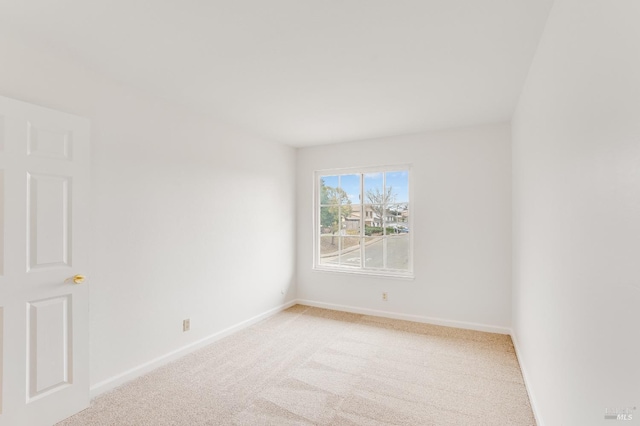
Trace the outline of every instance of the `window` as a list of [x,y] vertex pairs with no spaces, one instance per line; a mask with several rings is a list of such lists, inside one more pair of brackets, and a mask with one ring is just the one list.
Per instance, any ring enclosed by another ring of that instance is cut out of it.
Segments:
[[410,171],[408,166],[389,167],[316,172],[315,219],[315,235],[314,268],[321,270],[327,270],[397,276],[412,276],[412,230],[410,210]]

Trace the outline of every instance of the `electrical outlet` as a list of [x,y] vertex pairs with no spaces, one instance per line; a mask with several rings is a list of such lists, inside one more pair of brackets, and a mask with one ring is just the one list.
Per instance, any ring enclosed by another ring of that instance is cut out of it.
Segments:
[[190,319],[184,319],[183,322],[183,332],[189,331],[190,329]]
[[388,294],[387,292],[383,292],[382,295],[382,300],[384,301],[388,301]]

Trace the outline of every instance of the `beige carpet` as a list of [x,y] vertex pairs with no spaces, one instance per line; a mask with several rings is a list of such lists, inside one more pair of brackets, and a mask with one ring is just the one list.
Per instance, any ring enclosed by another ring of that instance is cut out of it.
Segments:
[[93,401],[90,408],[65,421],[59,425],[251,425],[535,425],[534,419],[510,336],[471,331],[333,311],[297,305],[291,308],[129,383]]

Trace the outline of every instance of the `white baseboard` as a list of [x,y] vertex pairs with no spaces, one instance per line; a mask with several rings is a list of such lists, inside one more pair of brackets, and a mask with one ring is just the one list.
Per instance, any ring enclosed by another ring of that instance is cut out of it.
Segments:
[[266,318],[297,304],[297,300],[293,300],[284,304],[271,309],[263,313],[248,319],[242,322],[203,338],[163,355],[149,361],[96,384],[90,387],[90,398],[92,399],[129,381],[145,374],[159,367],[188,354],[238,331],[254,324]]
[[488,325],[484,324],[444,319],[392,312],[349,306],[339,305],[303,299],[297,299],[298,304],[327,309],[354,313],[417,322],[458,328],[510,335],[511,329],[504,327]]
[[512,330],[511,336],[520,368],[528,395],[531,406],[536,422],[537,426],[544,426],[544,423],[540,414],[537,408],[537,405],[535,397],[532,391],[531,384],[526,368],[520,355],[519,346],[517,338],[514,332]]

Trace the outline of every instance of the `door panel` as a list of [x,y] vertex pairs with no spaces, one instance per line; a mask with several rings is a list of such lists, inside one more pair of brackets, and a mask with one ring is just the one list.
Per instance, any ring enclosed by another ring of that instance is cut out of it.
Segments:
[[56,159],[71,159],[71,132],[61,128],[52,128],[40,127],[36,124],[28,122],[28,155]]
[[28,239],[29,269],[63,266],[71,266],[70,258],[71,244],[71,221],[70,215],[71,209],[70,196],[71,178],[63,176],[34,175],[29,174],[27,180],[28,204]]
[[70,326],[70,302],[71,294],[44,300],[31,302],[28,305],[28,322],[29,338],[27,342],[29,401],[56,391],[70,384],[71,380],[69,373],[72,369],[71,361],[68,350],[73,348],[70,338],[71,333]]
[[88,283],[74,285],[73,276],[77,274],[88,275],[89,136],[89,122],[83,118],[0,97],[0,311],[1,315],[0,348],[1,355],[0,372],[0,426],[51,425],[87,407],[89,401],[88,352]]

